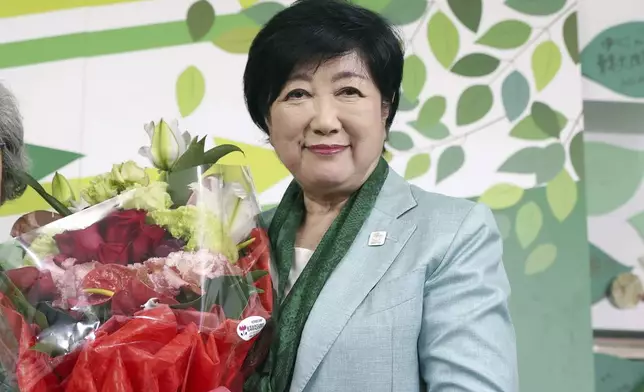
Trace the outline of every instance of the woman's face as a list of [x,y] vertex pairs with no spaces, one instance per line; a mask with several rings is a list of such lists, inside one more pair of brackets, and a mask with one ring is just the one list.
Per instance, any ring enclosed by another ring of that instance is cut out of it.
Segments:
[[315,66],[296,69],[271,107],[268,122],[271,143],[282,162],[306,191],[321,194],[351,192],[360,187],[375,167],[381,154],[385,138],[385,123],[388,113],[378,89],[373,82],[366,67],[357,54],[350,54]]

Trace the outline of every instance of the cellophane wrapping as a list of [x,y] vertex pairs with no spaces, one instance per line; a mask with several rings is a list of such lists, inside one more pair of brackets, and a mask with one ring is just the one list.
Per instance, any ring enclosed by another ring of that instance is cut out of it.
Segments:
[[241,391],[243,382],[266,353],[262,332],[270,321],[272,306],[272,289],[269,271],[270,252],[266,234],[259,222],[259,207],[247,169],[239,166],[212,165],[196,167],[166,176],[164,180],[138,187],[2,244],[0,256],[0,391],[42,392],[47,391],[91,392],[124,391],[168,392],[185,391]]

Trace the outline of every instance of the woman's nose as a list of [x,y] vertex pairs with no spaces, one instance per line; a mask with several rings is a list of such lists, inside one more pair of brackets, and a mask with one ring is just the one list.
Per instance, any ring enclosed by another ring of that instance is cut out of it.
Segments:
[[334,103],[327,99],[322,98],[316,100],[314,107],[315,107],[313,117],[310,124],[310,127],[313,132],[319,135],[325,135],[339,132],[342,126],[338,116],[338,111]]

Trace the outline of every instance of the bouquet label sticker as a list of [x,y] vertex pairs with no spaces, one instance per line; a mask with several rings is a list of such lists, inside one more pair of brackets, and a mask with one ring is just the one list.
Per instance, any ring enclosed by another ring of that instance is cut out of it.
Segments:
[[263,317],[259,316],[251,316],[246,318],[240,322],[237,328],[237,332],[239,337],[247,342],[260,333],[260,331],[266,326],[266,321]]

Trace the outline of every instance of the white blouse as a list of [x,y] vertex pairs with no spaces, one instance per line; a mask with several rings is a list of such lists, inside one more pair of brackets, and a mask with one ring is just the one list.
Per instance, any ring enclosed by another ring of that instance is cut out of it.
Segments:
[[294,261],[292,266],[290,270],[288,280],[286,284],[284,297],[286,297],[301,274],[314,252],[314,251],[304,248],[295,247]]

